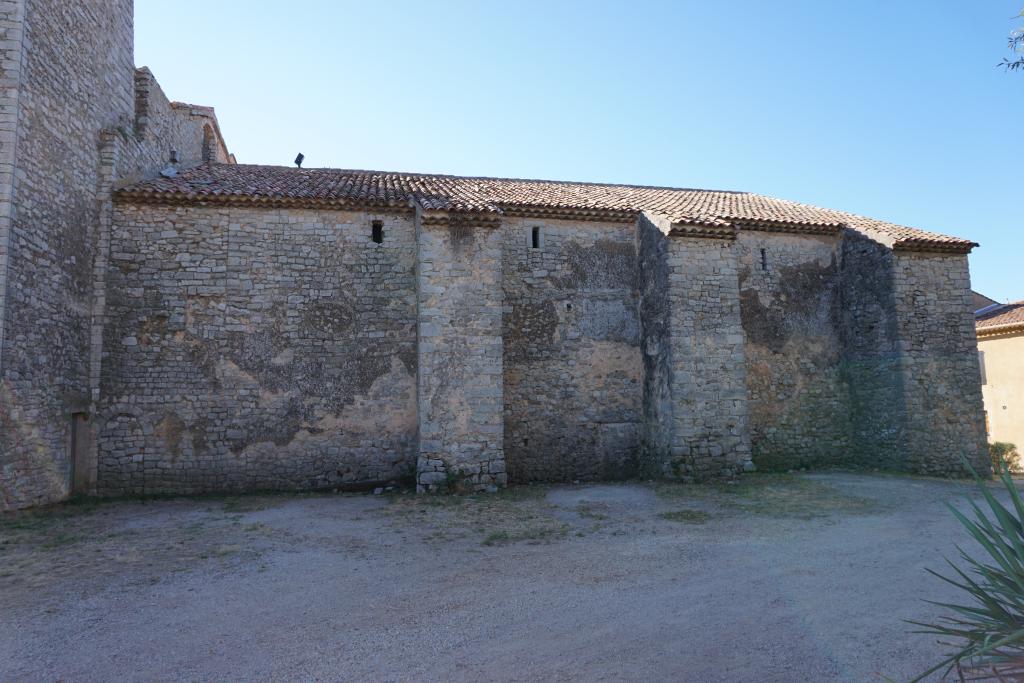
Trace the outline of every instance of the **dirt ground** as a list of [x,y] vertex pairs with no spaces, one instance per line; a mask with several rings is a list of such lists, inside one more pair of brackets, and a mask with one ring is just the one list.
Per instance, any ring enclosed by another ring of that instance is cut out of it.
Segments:
[[833,473],[747,476],[740,484],[703,487],[649,483],[513,488],[498,494],[463,497],[428,497],[409,494],[249,496],[129,502],[83,503],[0,517],[0,681],[226,680],[339,681],[570,681],[863,681],[904,680],[934,663],[945,649],[901,620],[933,618],[939,612],[921,600],[957,598],[955,590],[926,574],[968,539],[943,502],[961,502],[974,491],[970,484],[895,476]]

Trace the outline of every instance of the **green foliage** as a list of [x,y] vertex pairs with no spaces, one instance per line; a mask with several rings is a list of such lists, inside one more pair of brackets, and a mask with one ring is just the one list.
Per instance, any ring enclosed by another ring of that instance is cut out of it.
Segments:
[[1013,472],[1019,471],[1020,467],[1020,455],[1014,444],[1003,442],[994,442],[989,445],[989,452],[992,464],[992,468],[994,473],[998,474],[1006,470]]
[[526,528],[516,531],[501,530],[489,533],[482,541],[482,545],[489,546],[500,545],[524,541],[537,543],[559,537],[564,537],[569,529],[565,524],[557,527],[543,526]]
[[[1017,54],[1024,53],[1024,25],[1012,31],[1008,39],[1008,46],[1010,50]],[[1004,58],[1000,64],[1010,71],[1024,70],[1024,55],[1015,59],[1010,59]],[[1024,18],[1024,9],[1015,17],[1018,18]]]
[[700,510],[684,509],[668,511],[657,514],[660,518],[676,522],[691,524],[703,524],[711,517],[708,513]]
[[445,473],[445,479],[442,483],[441,487],[441,491],[447,493],[462,493],[464,486],[464,479],[460,473],[449,468]]
[[969,518],[951,505],[952,512],[983,550],[983,559],[976,559],[957,545],[959,555],[966,567],[966,571],[947,561],[954,573],[950,578],[928,569],[932,574],[962,590],[967,604],[933,603],[950,610],[952,615],[940,618],[936,623],[910,622],[926,629],[919,632],[940,636],[942,643],[956,648],[941,662],[914,680],[919,681],[944,667],[947,675],[955,668],[963,680],[1021,680],[1024,675],[1024,523],[1024,501],[1005,468],[1000,477],[1012,503],[1009,508],[1003,505],[979,478],[977,484],[984,498],[986,511],[970,500],[975,519]]

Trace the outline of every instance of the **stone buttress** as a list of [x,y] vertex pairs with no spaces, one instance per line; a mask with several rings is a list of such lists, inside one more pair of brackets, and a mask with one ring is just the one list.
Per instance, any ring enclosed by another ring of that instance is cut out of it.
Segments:
[[420,211],[417,215],[418,366],[419,446],[416,480],[419,491],[482,490],[507,484],[503,451],[503,423],[501,241],[500,221],[497,216],[484,214],[433,214]]

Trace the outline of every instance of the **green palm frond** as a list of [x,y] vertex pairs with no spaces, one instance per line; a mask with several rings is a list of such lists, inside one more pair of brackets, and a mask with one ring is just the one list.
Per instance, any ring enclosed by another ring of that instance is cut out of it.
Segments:
[[975,476],[983,498],[984,508],[973,501],[968,501],[973,518],[950,505],[951,512],[983,550],[982,559],[976,558],[960,547],[955,547],[964,567],[958,567],[947,559],[952,575],[944,575],[929,569],[930,573],[964,592],[964,604],[927,601],[950,612],[933,623],[909,621],[922,629],[915,632],[939,636],[939,642],[953,648],[943,660],[913,680],[919,681],[943,669],[944,678],[955,670],[961,680],[1020,680],[1024,675],[1024,522],[1024,502],[1005,466],[999,477],[1010,498],[1010,507],[1000,502],[985,483]]

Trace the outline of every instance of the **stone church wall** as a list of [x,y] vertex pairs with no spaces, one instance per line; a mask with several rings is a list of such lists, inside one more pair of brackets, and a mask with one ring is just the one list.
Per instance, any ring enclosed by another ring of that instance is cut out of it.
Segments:
[[905,469],[922,474],[955,475],[964,473],[964,463],[981,472],[988,472],[988,464],[978,354],[967,255],[941,255],[896,251],[893,260],[893,289],[899,339],[900,373],[906,420],[904,449]]
[[737,253],[734,240],[670,235],[667,252],[670,360],[670,388],[672,400],[671,435],[669,458],[663,462],[661,475],[691,481],[731,477],[741,471],[751,455],[746,367],[739,289]]
[[[763,470],[840,464],[937,473],[959,472],[948,446],[973,438],[971,339],[961,308],[966,276],[959,257],[899,254],[859,238],[748,232],[735,240],[675,235],[669,226],[524,219],[473,225],[419,217],[332,211],[118,205],[114,214],[97,438],[100,494],[356,486],[405,478],[426,490],[477,490],[516,482],[663,476],[689,481],[734,476],[752,459]],[[371,240],[373,221],[381,221],[383,243]],[[950,412],[938,403],[956,391]]]
[[[0,3],[7,48],[2,61],[6,114],[0,141],[0,396],[0,510],[59,500],[69,495],[72,479],[71,440],[92,441],[88,426],[72,435],[76,415],[88,416],[96,385],[90,381],[99,351],[92,342],[98,337],[96,267],[104,261],[112,181],[120,177],[132,178],[154,172],[167,163],[172,148],[182,160],[201,160],[203,145],[210,143],[226,161],[222,140],[210,124],[212,138],[203,134],[213,115],[209,110],[172,107],[145,69],[148,86],[137,98],[137,74],[133,62],[132,0],[25,0]],[[149,132],[135,126],[140,101],[148,112]]]
[[[412,215],[379,215],[336,211],[117,206],[107,286],[109,324],[105,331],[101,410],[97,418],[100,493],[184,493],[215,490],[324,488],[413,477],[417,452],[417,362],[416,237]],[[382,223],[383,242],[372,241],[372,222]]]
[[142,67],[134,71],[134,102],[133,121],[120,136],[123,152],[117,176],[121,185],[141,176],[150,175],[168,166],[172,151],[176,152],[179,160],[178,165],[186,167],[204,161],[227,163],[233,161],[219,135],[218,126],[210,108],[169,101],[158,82],[148,68]]
[[746,342],[747,379],[753,462],[763,470],[836,465],[851,462],[848,392],[843,373],[843,349],[841,329],[841,239],[837,236],[802,235],[754,231],[741,232],[736,243],[740,284],[741,314]]
[[850,457],[856,466],[898,470],[907,468],[904,429],[907,409],[900,377],[900,353],[893,276],[894,255],[891,250],[866,238],[847,233],[842,239],[840,265],[840,327],[843,349],[842,375],[848,391],[850,440]]
[[[647,215],[628,223],[455,217],[332,211],[116,205],[110,193],[120,182],[156,174],[176,152],[181,164],[232,161],[209,108],[170,102],[148,70],[133,66],[132,0],[0,0],[0,396],[0,510],[53,502],[75,490],[108,493],[331,487],[414,477],[425,490],[456,484],[478,490],[512,481],[616,478],[641,473],[693,480],[735,474],[752,457],[765,468],[849,464],[934,474],[962,474],[961,457],[984,468],[984,431],[966,255],[898,252],[846,230],[839,239],[742,230],[736,240],[694,236],[686,226],[655,225]],[[372,221],[382,222],[383,243],[371,240]]]
[[419,331],[419,454],[417,483],[420,491],[462,491],[485,490],[508,483],[503,448],[501,233],[498,225],[443,219],[437,222],[419,218],[417,282]]
[[637,225],[641,329],[641,347],[643,366],[643,423],[639,453],[639,471],[644,477],[662,477],[664,465],[671,457],[673,408],[671,383],[672,373],[668,253],[669,243],[662,226],[657,225],[645,216],[641,216]]
[[[11,228],[5,238],[6,265],[0,267],[5,289],[0,361],[0,509],[54,501],[68,495],[71,476],[70,450],[72,413],[89,409],[88,375],[92,264],[94,255],[93,231],[98,217],[99,130],[125,122],[133,109],[132,8],[131,0],[29,0],[7,5],[21,6],[21,49],[4,62],[5,87],[18,87],[17,128],[3,143],[16,149]],[[9,38],[16,36],[19,16],[4,28]]]
[[643,405],[643,363],[640,346],[639,279],[635,224],[594,223],[560,220],[505,219],[502,263],[505,415],[504,449],[511,482],[614,479],[632,476],[637,472]]

